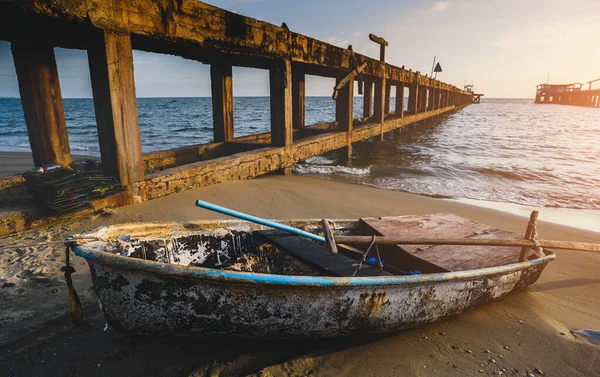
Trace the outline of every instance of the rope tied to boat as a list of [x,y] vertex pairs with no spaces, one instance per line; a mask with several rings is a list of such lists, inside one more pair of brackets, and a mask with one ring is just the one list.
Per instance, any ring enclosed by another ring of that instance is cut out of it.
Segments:
[[370,252],[374,244],[376,249],[378,262],[377,264],[380,270],[383,270],[383,264],[381,260],[379,251],[378,246],[376,243],[376,235],[372,235],[372,240],[369,246],[365,252],[362,256],[361,260],[357,267],[357,268],[352,276],[353,277],[355,277],[358,272],[363,268],[363,263],[366,261],[368,253]]
[[73,324],[78,325],[82,323],[83,319],[83,314],[82,305],[78,295],[73,285],[71,274],[77,271],[70,265],[70,251],[75,249],[76,242],[72,240],[68,240],[65,244],[65,265],[61,269],[64,273],[65,278],[68,289],[68,300],[69,310]]
[[111,239],[96,236],[86,235],[73,235],[75,236],[68,237],[66,242],[64,242],[65,248],[65,264],[61,269],[65,277],[68,290],[68,302],[69,310],[72,322],[75,325],[80,325],[83,320],[83,313],[82,304],[73,284],[72,277],[71,275],[76,272],[76,271],[70,263],[70,252],[75,250],[78,241],[99,241],[104,242],[112,247],[115,245],[118,250],[122,250],[124,244],[119,240],[109,240]]

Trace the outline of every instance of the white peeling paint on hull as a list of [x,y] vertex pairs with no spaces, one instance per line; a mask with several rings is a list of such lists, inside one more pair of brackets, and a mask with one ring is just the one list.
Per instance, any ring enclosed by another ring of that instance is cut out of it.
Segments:
[[[293,273],[286,275],[253,273],[212,268],[184,266],[116,255],[103,239],[114,239],[123,235],[133,238],[151,240],[209,233],[250,232],[267,228],[239,220],[219,220],[184,223],[133,223],[100,228],[84,233],[90,240],[75,247],[75,254],[85,258],[89,264],[95,289],[99,297],[107,322],[116,329],[130,334],[145,335],[222,336],[246,338],[322,338],[398,331],[426,324],[502,297],[513,291],[527,287],[536,281],[549,261],[555,259],[555,255],[547,250],[544,258],[484,269],[415,275],[400,275],[368,277],[328,277]],[[322,230],[320,220],[282,220],[286,224],[316,233]],[[356,229],[361,223],[351,220],[331,220],[335,232],[342,233]]]
[[321,338],[373,333],[391,332],[423,325],[504,296],[514,290],[532,284],[540,275],[548,261],[503,274],[492,273],[470,278],[456,278],[443,281],[423,281],[409,284],[316,286],[300,285],[260,284],[249,282],[175,276],[121,268],[89,260],[95,288],[100,298],[105,317],[111,326],[126,333],[142,335],[225,336],[260,338]]

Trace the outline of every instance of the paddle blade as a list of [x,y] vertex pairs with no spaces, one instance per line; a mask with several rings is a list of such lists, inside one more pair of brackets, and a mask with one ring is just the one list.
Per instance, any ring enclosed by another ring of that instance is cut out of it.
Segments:
[[77,293],[73,287],[68,287],[68,300],[69,310],[73,324],[76,325],[80,325],[83,320],[83,314],[81,302],[79,298]]

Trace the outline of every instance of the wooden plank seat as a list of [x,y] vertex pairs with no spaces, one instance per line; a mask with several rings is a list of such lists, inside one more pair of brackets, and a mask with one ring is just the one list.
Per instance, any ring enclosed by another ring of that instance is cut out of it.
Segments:
[[[413,238],[425,237],[434,238],[469,238],[473,239],[490,238],[523,239],[523,237],[517,234],[482,224],[451,214],[431,214],[433,215],[366,218],[360,220],[377,235]],[[437,246],[425,245],[397,245],[396,248],[424,261],[434,264],[448,271],[460,271],[505,265],[518,262],[521,248],[515,247],[456,246],[441,245]]]
[[[344,277],[352,277],[356,269],[359,261],[340,254],[334,254],[326,247],[318,244],[306,238],[275,230],[257,231],[257,233],[264,237],[270,242],[281,248],[297,259],[310,266],[330,275]],[[371,267],[364,263],[362,268],[356,274],[357,277],[372,276],[387,276],[391,275],[390,273]]]

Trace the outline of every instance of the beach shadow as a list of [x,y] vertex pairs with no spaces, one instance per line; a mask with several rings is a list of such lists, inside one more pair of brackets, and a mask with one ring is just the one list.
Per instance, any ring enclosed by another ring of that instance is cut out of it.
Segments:
[[[49,322],[32,332],[25,334],[13,341],[0,345],[0,375],[27,375],[31,376],[58,375],[73,376],[77,375],[94,376],[168,376],[246,375],[258,372],[267,367],[298,359],[309,359],[378,341],[397,334],[319,340],[307,339],[273,340],[253,340],[226,338],[203,338],[169,337],[161,338],[124,335],[112,329],[105,329],[105,321],[99,308],[95,303],[84,307],[85,321],[81,326],[72,326],[68,314]],[[24,364],[23,359],[32,361]]]
[[518,292],[517,294],[529,292],[541,292],[561,289],[574,287],[581,286],[600,284],[600,279],[592,279],[579,278],[575,279],[571,279],[552,282],[543,283],[539,284],[535,284],[529,287],[525,290]]

